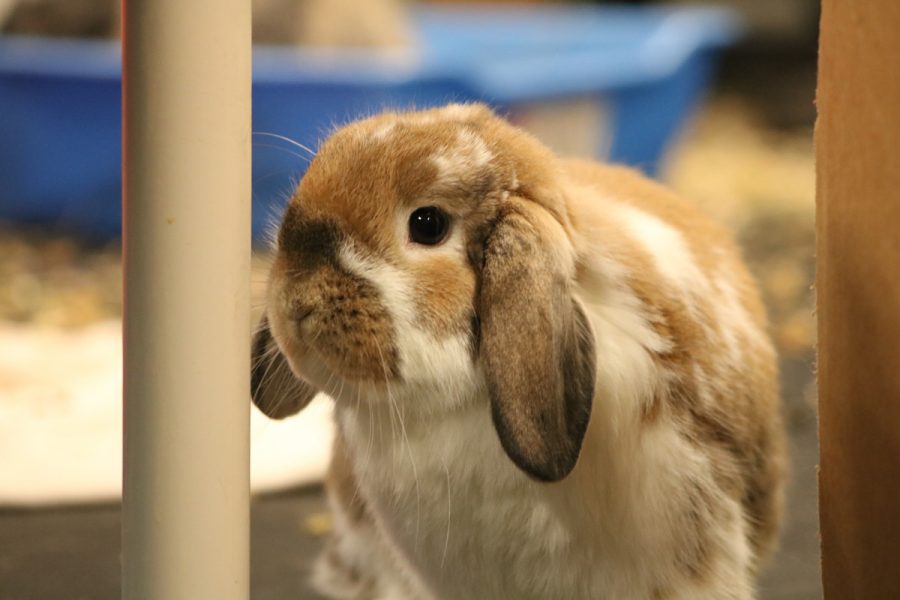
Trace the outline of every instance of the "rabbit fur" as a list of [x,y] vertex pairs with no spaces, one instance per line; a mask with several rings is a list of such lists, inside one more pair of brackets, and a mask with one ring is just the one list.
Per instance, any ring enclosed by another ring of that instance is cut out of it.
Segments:
[[[753,599],[755,575],[773,547],[781,518],[786,462],[775,356],[758,292],[731,237],[689,203],[629,169],[554,156],[536,140],[476,103],[415,112],[386,113],[344,126],[323,143],[288,205],[277,238],[264,318],[255,339],[252,387],[256,406],[277,419],[298,412],[319,390],[334,398],[337,434],[327,486],[335,527],[312,579],[321,592],[332,598],[393,598],[737,600]],[[410,214],[422,206],[436,206],[449,217],[449,234],[437,245],[416,244],[408,232]]]

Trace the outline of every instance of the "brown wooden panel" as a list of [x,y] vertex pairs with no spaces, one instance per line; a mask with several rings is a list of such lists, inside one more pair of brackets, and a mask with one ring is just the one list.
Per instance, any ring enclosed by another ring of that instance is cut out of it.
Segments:
[[896,0],[824,0],[820,46],[818,101],[819,116],[816,133],[818,198],[817,213],[820,448],[820,514],[824,587],[826,599],[900,600],[900,3]]

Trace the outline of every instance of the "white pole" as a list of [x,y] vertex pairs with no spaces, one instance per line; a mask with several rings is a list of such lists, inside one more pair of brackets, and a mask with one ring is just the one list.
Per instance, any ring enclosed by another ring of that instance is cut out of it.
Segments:
[[249,596],[249,371],[250,160],[250,0],[125,0],[123,29],[125,346],[125,427],[123,525],[123,598],[130,600],[246,600]]

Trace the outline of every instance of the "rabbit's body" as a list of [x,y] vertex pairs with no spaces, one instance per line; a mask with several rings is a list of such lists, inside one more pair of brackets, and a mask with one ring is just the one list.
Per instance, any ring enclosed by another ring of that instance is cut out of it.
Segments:
[[[269,317],[275,339],[294,370],[335,397],[338,435],[329,488],[337,528],[316,569],[320,589],[338,598],[500,598],[751,599],[758,562],[770,550],[780,517],[784,461],[774,353],[765,332],[765,319],[759,298],[730,238],[686,203],[628,170],[549,157],[529,139],[473,106],[404,116],[414,128],[436,117],[482,123],[476,135],[453,133],[463,149],[438,141],[430,161],[437,166],[424,189],[498,161],[505,147],[552,165],[518,160],[497,196],[479,187],[475,197],[496,198],[500,207],[481,238],[482,256],[457,226],[440,248],[410,247],[411,261],[380,261],[351,243],[333,251],[339,269],[366,285],[355,289],[388,307],[390,334],[374,345],[385,382],[371,386],[346,377],[335,383],[325,341],[315,357],[298,346],[272,312],[291,302],[277,276],[270,293]],[[562,360],[564,400],[563,416],[540,406],[543,382],[554,373],[530,375]],[[468,274],[449,259],[464,248],[481,270]],[[361,305],[345,308],[369,313],[368,335],[380,336],[381,317]],[[591,419],[579,430],[578,396],[587,394]],[[523,379],[525,401],[539,405],[503,404]],[[382,140],[398,127],[381,120],[369,135]],[[318,297],[345,296],[331,279]],[[503,268],[539,248],[535,263]],[[311,197],[326,174],[320,171],[303,191]],[[510,333],[503,329],[509,311],[519,314]],[[347,361],[344,368],[362,372],[362,363]],[[256,403],[277,413],[259,392]],[[504,204],[519,193],[530,202]],[[594,382],[581,381],[587,364]],[[503,379],[507,370],[517,373],[511,384]],[[545,349],[556,334],[564,341]],[[577,449],[565,441],[581,436]],[[327,341],[328,326],[316,330]]]

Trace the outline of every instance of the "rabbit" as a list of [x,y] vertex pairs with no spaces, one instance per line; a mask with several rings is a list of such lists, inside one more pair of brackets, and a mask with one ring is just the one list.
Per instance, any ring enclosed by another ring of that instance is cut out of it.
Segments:
[[321,144],[288,204],[275,236],[275,255],[267,285],[265,312],[253,341],[252,400],[273,419],[293,415],[321,391],[334,400],[336,431],[332,463],[325,483],[335,527],[312,573],[314,586],[330,598],[627,599],[753,599],[755,576],[775,544],[782,513],[786,460],[776,362],[760,297],[731,236],[679,197],[628,168],[558,157],[482,104],[454,104],[429,110],[383,113],[342,127]]

